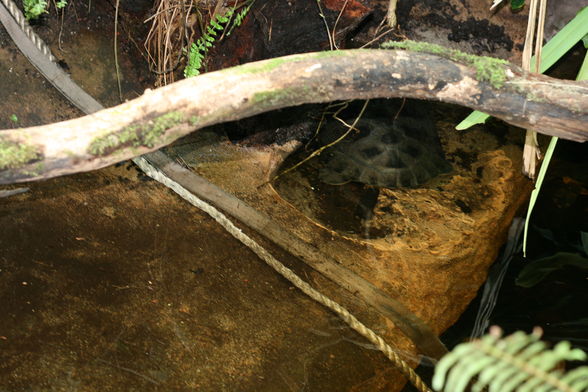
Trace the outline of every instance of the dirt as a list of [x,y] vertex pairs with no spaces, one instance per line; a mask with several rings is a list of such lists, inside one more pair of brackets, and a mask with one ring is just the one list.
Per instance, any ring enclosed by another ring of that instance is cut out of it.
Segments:
[[472,0],[416,1],[409,1],[398,2],[398,18],[400,26],[405,35],[411,39],[435,43],[479,55],[487,55],[507,59],[515,63],[520,63],[520,57],[525,32],[528,9],[514,14],[508,6],[500,8],[494,12],[490,12],[488,1]]

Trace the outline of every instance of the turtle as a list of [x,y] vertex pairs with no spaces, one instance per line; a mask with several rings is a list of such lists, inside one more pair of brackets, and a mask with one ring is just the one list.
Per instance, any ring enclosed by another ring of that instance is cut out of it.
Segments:
[[[417,187],[440,174],[450,171],[451,167],[444,157],[438,136],[432,120],[425,115],[421,116],[391,118],[384,116],[363,118],[354,126],[360,131],[346,138],[324,151],[321,155],[323,165],[319,170],[319,178],[322,182],[332,185],[340,185],[352,182],[357,182],[376,187],[394,188],[403,187]],[[335,140],[346,130],[340,122],[333,122],[327,125],[321,135],[321,143],[328,144]]]

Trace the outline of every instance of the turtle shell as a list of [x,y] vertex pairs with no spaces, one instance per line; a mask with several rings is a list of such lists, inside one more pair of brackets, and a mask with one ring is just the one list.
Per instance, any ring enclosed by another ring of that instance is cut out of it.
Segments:
[[[424,118],[400,117],[394,120],[383,118],[369,118],[361,119],[356,126],[360,132],[341,141],[321,154],[324,165],[319,171],[319,179],[328,184],[337,185],[353,182],[358,182],[373,186],[393,188],[398,187],[417,187],[440,174],[448,171],[452,168],[444,158],[436,130],[431,121]],[[331,142],[341,135],[345,130],[342,124],[329,124],[322,135],[321,141],[326,144]]]

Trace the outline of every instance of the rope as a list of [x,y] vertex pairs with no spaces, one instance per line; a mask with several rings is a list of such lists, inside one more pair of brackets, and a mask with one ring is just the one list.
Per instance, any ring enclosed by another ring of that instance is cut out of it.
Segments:
[[331,310],[335,313],[353,329],[372,343],[390,360],[391,360],[402,373],[420,392],[432,392],[429,388],[410,366],[396,354],[392,348],[377,334],[361,322],[345,308],[313,288],[290,269],[280,262],[250,237],[243,232],[219,210],[202,200],[154,167],[144,157],[138,157],[134,161],[144,173],[172,190],[189,203],[207,213],[228,232],[251,250],[277,272],[308,296]]
[[57,61],[56,60],[47,44],[39,37],[29,25],[24,15],[12,0],[1,0],[2,2],[21,29],[26,35],[34,44],[40,52],[41,52],[53,62]]

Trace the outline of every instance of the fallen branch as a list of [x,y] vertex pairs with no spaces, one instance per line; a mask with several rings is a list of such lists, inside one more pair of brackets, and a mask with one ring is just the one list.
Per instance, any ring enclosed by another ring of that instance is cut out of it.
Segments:
[[480,70],[436,55],[398,50],[347,50],[288,56],[244,65],[187,79],[153,91],[147,90],[143,96],[123,104],[81,118],[43,126],[0,131],[0,184],[42,179],[96,169],[156,150],[197,129],[218,123],[240,119],[271,110],[308,103],[330,102],[335,100],[401,97],[444,101],[480,110],[518,126],[532,128],[539,132],[570,140],[583,141],[588,139],[588,84],[554,79],[538,74],[524,74],[519,67],[501,63],[498,70],[501,84],[480,75]]

